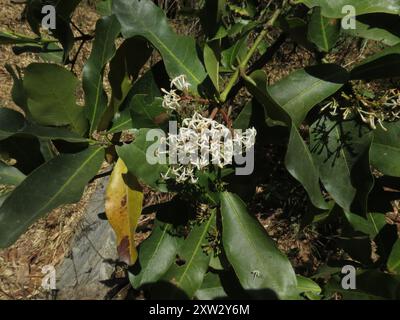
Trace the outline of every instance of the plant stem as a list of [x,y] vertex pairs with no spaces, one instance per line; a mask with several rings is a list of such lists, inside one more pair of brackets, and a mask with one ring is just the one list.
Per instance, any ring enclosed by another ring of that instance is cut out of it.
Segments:
[[3,33],[13,37],[16,37],[24,40],[29,41],[33,43],[42,43],[40,44],[53,43],[58,42],[58,40],[53,39],[41,38],[37,37],[35,38],[19,33],[11,31],[5,30],[7,31],[2,31]]
[[271,18],[266,24],[264,28],[257,37],[252,46],[233,74],[230,79],[226,87],[222,93],[221,92],[220,102],[224,103],[226,101],[229,94],[236,82],[239,78],[241,71],[239,70],[245,70],[247,65],[252,57],[256,51],[259,45],[268,32],[268,28],[272,26],[275,22],[281,13],[282,9],[277,9]]
[[[280,49],[281,45],[285,42],[287,37],[286,34],[282,33],[276,40],[259,59],[252,64],[247,70],[246,73],[249,74],[259,69],[260,69],[272,59],[276,52]],[[244,85],[243,78],[241,78],[232,88],[229,93],[225,102],[235,97],[240,90]]]

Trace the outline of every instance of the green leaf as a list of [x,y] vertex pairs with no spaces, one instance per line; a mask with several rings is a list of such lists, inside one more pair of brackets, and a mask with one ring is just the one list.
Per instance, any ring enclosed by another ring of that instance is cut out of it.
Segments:
[[139,73],[150,57],[153,51],[153,50],[145,39],[139,37],[135,37],[126,40],[122,43],[116,52],[110,63],[109,81],[112,89],[114,98],[120,101],[124,99],[123,84],[126,78],[132,85],[138,77]]
[[44,164],[33,172],[19,185],[14,190],[6,200],[0,210],[0,247],[4,248],[14,243],[23,232],[35,221],[53,209],[63,204],[77,202],[80,198],[88,181],[98,172],[104,157],[104,149],[92,147],[76,154],[65,154],[57,157]]
[[386,49],[378,53],[373,55],[365,60],[360,64],[353,69],[350,74],[352,80],[363,80],[367,79],[370,80],[391,78],[400,76],[400,44],[394,45],[396,46],[386,48]]
[[[217,92],[219,92],[219,71],[220,67],[219,63],[219,59],[216,54],[214,50],[218,49],[219,45],[213,45],[211,42],[210,45],[206,43],[204,46],[204,61],[207,72],[211,79]],[[217,47],[213,49],[211,46],[215,47]]]
[[116,50],[114,41],[120,32],[120,25],[115,16],[109,16],[99,19],[96,25],[96,34],[91,54],[84,67],[83,72],[83,78],[82,83],[85,94],[86,114],[90,124],[90,133],[96,130],[99,124],[101,116],[107,107],[108,101],[107,95],[103,87],[103,75],[105,66],[114,55]]
[[311,279],[305,277],[300,275],[296,275],[297,281],[297,290],[301,293],[305,294],[305,296],[311,300],[320,299],[319,295],[320,295],[322,290],[321,289],[319,285]]
[[222,224],[223,229],[222,238],[224,250],[229,261],[233,267],[238,278],[241,284],[245,290],[251,290],[272,289],[281,299],[292,298],[295,294],[297,283],[295,273],[289,261],[285,255],[279,251],[274,242],[270,239],[262,225],[254,218],[250,216],[242,200],[237,196],[227,192],[221,193],[221,202]]
[[392,249],[391,253],[387,262],[387,266],[389,271],[398,274],[400,274],[400,239],[398,239],[394,245]]
[[340,21],[336,19],[327,18],[322,15],[320,6],[313,9],[313,11],[308,28],[308,39],[316,45],[321,51],[325,52],[329,52],[333,48],[337,41],[339,37],[340,31]]
[[381,42],[386,45],[393,46],[400,43],[400,36],[397,30],[398,26],[400,23],[400,17],[396,15],[390,14],[378,13],[373,14],[369,14],[360,16],[357,17],[356,25],[356,29],[351,29],[343,30],[345,33],[354,36],[376,41]]
[[366,218],[360,216],[356,214],[345,212],[345,216],[354,229],[354,230],[362,232],[370,236],[371,240],[372,240],[376,237],[386,224],[385,214],[379,213],[368,213]]
[[23,110],[28,118],[30,117],[29,111],[27,105],[27,98],[26,94],[24,90],[22,77],[21,76],[21,72],[18,66],[15,71],[11,65],[7,64],[5,66],[6,69],[13,79],[13,86],[11,92],[11,94],[13,102]]
[[340,18],[346,15],[346,13],[342,13],[342,8],[347,5],[352,5],[355,9],[357,15],[361,15],[365,14],[378,12],[394,14],[400,15],[400,4],[395,0],[352,0],[351,2],[347,0],[337,0],[333,1],[329,0],[296,0],[295,3],[303,3],[310,7],[315,7],[317,6],[322,8],[322,14],[327,17],[336,18]]
[[32,31],[39,36],[40,36],[40,31],[41,21],[43,17],[41,13],[41,10],[43,6],[41,0],[30,0],[27,4],[25,10],[25,14],[27,18],[27,21]]
[[11,185],[15,186],[20,184],[25,178],[26,176],[16,168],[12,166],[9,166],[0,161],[0,185]]
[[238,129],[245,130],[250,127],[249,126],[251,121],[252,111],[253,107],[251,102],[248,102],[236,118],[233,124],[233,128]]
[[112,14],[112,0],[98,0],[96,4],[96,11],[102,16],[108,16]]
[[387,299],[398,300],[400,297],[400,278],[396,276],[391,275],[375,270],[368,270],[370,271],[365,271],[357,275],[356,282],[357,290],[346,290],[341,287],[341,280],[339,277],[335,277],[324,287],[324,292],[329,298],[336,293],[340,293],[344,300],[389,300]]
[[285,164],[287,169],[292,176],[302,184],[310,197],[312,203],[317,207],[323,209],[330,208],[322,196],[319,183],[319,173],[316,165],[305,142],[296,128],[293,126],[290,132],[289,141],[285,158]]
[[181,36],[176,34],[171,28],[163,11],[150,0],[113,0],[113,11],[121,24],[122,29],[122,33],[125,38],[130,38],[134,36],[143,36],[153,44],[162,55],[169,76],[173,78],[183,74],[191,85],[190,90],[195,93],[202,92],[202,84],[207,76],[197,52],[197,48],[194,38],[187,36]]
[[162,94],[160,88],[167,88],[170,83],[169,78],[162,61],[160,61],[154,65],[151,69],[147,70],[142,77],[135,82],[123,104],[121,107],[122,109],[126,109],[130,103],[131,99],[133,99],[135,95],[140,94],[145,94],[149,103],[153,101],[157,97],[162,97]]
[[397,177],[400,177],[400,168],[398,164],[400,160],[400,122],[393,122],[391,123],[385,123],[384,125],[387,130],[386,131],[379,127],[374,131],[374,137],[370,152],[371,164],[377,169],[386,175]]
[[27,124],[22,130],[17,133],[18,136],[34,136],[40,139],[45,140],[61,140],[73,143],[87,143],[89,139],[84,138],[73,132],[64,128],[46,127],[33,124]]
[[167,272],[161,279],[171,283],[176,287],[184,292],[188,298],[193,298],[194,294],[200,287],[207,271],[210,259],[210,255],[206,254],[203,247],[207,244],[207,237],[209,229],[215,222],[215,214],[212,214],[208,219],[208,220],[199,225],[194,226],[187,238],[185,240],[182,246],[178,251],[178,253],[180,260],[184,261],[184,265],[180,265],[173,263]]
[[315,122],[310,129],[310,149],[315,162],[318,166],[321,179],[326,189],[337,203],[347,212],[352,212],[352,204],[356,201],[359,208],[365,215],[367,198],[373,184],[373,179],[369,165],[369,151],[372,141],[372,132],[367,128],[359,124],[355,121],[348,121],[336,122],[324,117]]
[[24,127],[25,123],[25,119],[23,115],[20,113],[14,110],[1,107],[0,110],[0,140],[3,140],[13,135]]
[[59,40],[62,45],[64,49],[64,56],[63,60],[66,61],[69,54],[73,47],[75,42],[74,35],[71,29],[70,25],[71,17],[73,13],[81,1],[82,0],[51,0],[51,1],[55,7],[57,16],[56,17],[56,28],[52,31],[52,35]]
[[[145,183],[147,185],[160,191],[167,191],[165,184],[161,180],[161,173],[166,173],[169,167],[165,164],[149,164],[146,158],[146,152],[150,146],[154,146],[155,150],[159,144],[159,141],[146,141],[146,136],[149,130],[150,129],[140,129],[137,134],[134,141],[130,144],[127,144],[117,148],[117,153],[123,160],[127,166],[129,172]],[[160,130],[160,134],[164,133]]]
[[235,69],[238,65],[241,60],[243,60],[247,52],[247,43],[248,35],[246,32],[241,38],[236,41],[233,45],[221,51],[221,63],[224,68],[225,69],[221,71],[234,71]]
[[255,71],[250,77],[251,80],[247,79],[246,84],[249,90],[254,96],[264,107],[268,116],[271,120],[285,124],[289,128],[290,132],[289,142],[285,160],[285,164],[287,169],[293,177],[301,183],[307,192],[312,203],[317,207],[323,209],[327,209],[328,207],[321,193],[319,182],[319,175],[307,146],[303,140],[294,123],[291,117],[287,111],[276,103],[268,92],[266,85],[266,81],[265,74],[261,71]]
[[208,272],[205,276],[202,284],[200,288],[196,291],[195,295],[197,299],[202,300],[212,300],[216,299],[225,298],[227,297],[227,294],[224,289],[221,282],[219,275],[211,272]]
[[38,53],[37,54],[43,61],[44,62],[51,63],[62,64],[63,60],[63,51],[58,45],[54,43],[50,43],[42,48],[42,50]]
[[0,155],[2,159],[7,160],[15,159],[17,161],[14,166],[18,169],[25,174],[29,174],[35,169],[44,163],[44,159],[40,149],[40,143],[37,138],[27,139],[24,137],[12,136],[8,138],[0,141]]
[[83,114],[84,109],[76,105],[75,94],[78,83],[77,79],[73,74],[62,67],[54,64],[36,63],[32,63],[26,69],[23,84],[28,100],[27,99],[28,108],[33,120],[38,124],[42,125],[59,126],[69,126],[77,133],[81,135],[85,134],[87,126],[86,120]]
[[11,32],[3,31],[4,32],[0,32],[0,45],[19,44],[32,44],[37,42],[37,40],[27,37],[29,36],[19,35],[15,34]]
[[147,95],[136,95],[131,101],[130,108],[132,120],[132,128],[140,129],[141,128],[158,128],[164,122],[168,119],[168,115],[166,114],[165,110],[162,106],[162,98],[156,98],[150,105],[147,101]]
[[207,37],[209,39],[213,38],[216,34],[220,27],[222,18],[225,11],[226,4],[226,0],[205,0],[204,5],[200,13],[200,21]]
[[26,136],[34,136],[40,139],[49,140],[61,140],[78,143],[81,142],[86,142],[89,140],[82,137],[64,128],[46,127],[33,124],[27,122],[22,114],[14,110],[5,108],[0,108],[0,141],[14,135],[25,137]]
[[[157,97],[161,97],[161,92],[159,88],[158,83],[160,81],[159,77],[165,75],[165,70],[162,65],[162,63],[158,63],[149,70],[133,85],[124,101],[120,107],[121,111],[116,113],[113,120],[113,124],[109,132],[112,133],[119,132],[133,128],[132,120],[131,116],[130,109],[132,105],[132,100],[135,99],[136,95],[145,95],[144,101],[148,104],[152,104]],[[165,85],[167,86],[170,84],[166,83]]]
[[308,23],[304,20],[298,17],[293,17],[289,16],[281,17],[276,21],[276,26],[280,28],[296,43],[300,45],[309,50],[314,50],[315,48],[312,43],[311,44],[307,36],[308,30]]
[[[54,37],[60,41],[64,49],[64,56],[63,61],[66,61],[69,53],[73,47],[74,43],[74,35],[71,29],[70,24],[71,17],[76,8],[82,0],[47,0],[45,4],[53,5],[56,10],[56,28],[50,31]],[[29,0],[27,4],[25,12],[28,22],[33,32],[40,36],[40,29],[43,16],[41,12],[44,3],[40,0]]]
[[236,37],[245,35],[252,31],[261,25],[260,21],[251,21],[244,19],[238,19],[236,23],[231,26],[230,26],[228,30],[225,30],[224,27],[220,27],[223,29],[221,29],[219,37],[216,36],[215,39],[221,39],[224,37],[228,36],[233,39],[237,38]]
[[323,64],[321,65],[308,67],[294,72],[274,85],[269,87],[268,91],[272,97],[292,118],[297,127],[300,125],[310,110],[316,105],[335,93],[348,81],[349,77],[347,71],[338,65],[330,64]]
[[108,107],[102,116],[99,127],[99,130],[103,130],[108,129],[111,121],[117,112],[131,89],[139,74],[139,73],[151,55],[153,50],[145,39],[138,37],[134,37],[123,42],[116,52],[110,63],[110,71],[108,76],[112,91],[111,101]]
[[391,275],[385,273],[374,270],[370,270],[372,271],[367,271],[357,276],[357,280],[358,288],[362,291],[378,296],[382,297],[386,299],[400,300],[400,277]]
[[124,111],[118,112],[114,115],[112,127],[108,130],[108,133],[115,133],[120,132],[131,129],[133,127],[132,122],[131,114],[130,113],[130,109],[125,109]]
[[51,140],[45,139],[38,139],[40,144],[40,151],[45,161],[45,162],[49,161],[58,155],[58,151],[54,145]]
[[140,270],[129,274],[129,278],[132,285],[136,290],[144,285],[153,283],[157,281],[166,273],[170,266],[175,261],[176,254],[183,241],[183,237],[179,237],[175,234],[174,227],[170,224],[166,224],[156,220],[154,228],[149,238],[146,239],[139,247],[139,255],[138,260],[140,264]]

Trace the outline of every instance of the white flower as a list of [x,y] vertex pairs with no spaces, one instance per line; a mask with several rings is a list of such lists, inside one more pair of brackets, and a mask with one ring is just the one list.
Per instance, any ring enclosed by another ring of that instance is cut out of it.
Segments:
[[181,106],[180,104],[181,98],[176,92],[178,90],[183,91],[187,91],[191,85],[190,83],[186,81],[186,79],[185,75],[181,75],[171,80],[170,86],[170,90],[169,91],[163,88],[160,90],[164,93],[162,106],[166,109],[175,110],[179,110]]
[[171,81],[171,89],[174,87],[181,91],[187,91],[191,85],[186,79],[186,77],[185,75],[181,75],[177,77],[176,77],[172,80]]
[[176,94],[176,90],[172,90],[168,91],[162,88],[162,92],[166,94],[163,97],[163,99],[162,106],[166,109],[176,110],[179,109],[180,105],[179,103],[180,99],[179,95]]
[[172,177],[178,183],[183,183],[187,181],[193,183],[197,183],[196,171],[206,169],[210,164],[210,155],[212,164],[222,168],[227,165],[232,164],[235,154],[239,154],[243,151],[243,147],[249,149],[254,145],[257,132],[254,128],[247,129],[242,135],[234,131],[233,137],[230,129],[214,120],[204,117],[200,113],[195,112],[192,117],[183,119],[179,134],[169,134],[165,141],[165,145],[169,147],[168,151],[161,151],[167,154],[173,150],[179,155],[180,163],[171,165],[171,171],[168,171],[165,175],[168,179]]

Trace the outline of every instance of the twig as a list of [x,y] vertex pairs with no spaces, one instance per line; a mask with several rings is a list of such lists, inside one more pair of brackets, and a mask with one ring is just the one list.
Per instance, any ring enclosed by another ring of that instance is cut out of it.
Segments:
[[232,122],[228,115],[227,114],[223,109],[219,109],[219,111],[222,116],[224,120],[227,125],[228,129],[231,129],[232,127]]
[[[286,34],[282,33],[277,39],[267,50],[258,60],[247,69],[246,74],[250,74],[255,71],[262,68],[265,65],[269,62],[280,48],[287,38]],[[228,95],[226,99],[226,101],[228,101],[235,97],[240,90],[244,85],[244,82],[242,77],[232,88]]]
[[98,179],[111,175],[111,174],[113,170],[111,168],[111,170],[101,173],[93,177],[89,182],[90,183],[91,183]]
[[6,292],[2,289],[0,287],[0,292],[2,293],[9,298],[13,300],[16,298],[12,296]]
[[73,72],[74,67],[77,61],[79,54],[82,49],[84,44],[85,44],[86,41],[84,40],[82,40],[74,57],[70,62],[71,63],[71,67],[70,71]]
[[[240,63],[233,75],[231,77],[225,89],[221,94],[220,100],[222,103],[226,102],[229,94],[236,82],[239,78],[241,70],[245,70],[250,60],[253,56],[262,40],[266,35],[269,29],[275,22],[281,13],[282,9],[277,9],[271,18],[266,24],[263,30],[259,34],[248,52],[245,57]],[[283,6],[286,2],[285,0]]]
[[215,107],[212,111],[209,118],[212,120],[214,120],[215,117],[218,112],[219,108],[217,107]]
[[194,101],[199,103],[202,104],[206,105],[210,103],[210,101],[211,100],[197,97],[192,97],[190,96],[186,95],[181,97],[181,100],[188,101]]
[[81,30],[72,20],[71,18],[70,22],[73,27],[83,36],[87,35],[82,31]]

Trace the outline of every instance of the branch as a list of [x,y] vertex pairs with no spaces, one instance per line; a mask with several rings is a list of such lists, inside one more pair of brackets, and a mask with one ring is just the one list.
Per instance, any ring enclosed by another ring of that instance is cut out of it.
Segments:
[[[241,70],[245,70],[250,60],[256,51],[259,45],[263,39],[266,35],[270,27],[274,25],[275,22],[281,13],[283,9],[277,9],[274,13],[270,20],[266,23],[264,28],[257,37],[249,51],[246,55],[244,59],[240,63],[233,75],[231,77],[225,89],[221,94],[220,100],[222,103],[226,102],[229,94],[236,82],[239,78]],[[286,2],[284,0],[284,5]]]
[[88,183],[91,183],[98,179],[111,175],[111,174],[113,170],[112,168],[111,170],[98,174],[91,179]]
[[[286,34],[282,33],[277,39],[267,50],[264,54],[247,69],[246,74],[250,74],[259,69],[260,69],[269,62],[280,48],[287,38]],[[243,78],[239,78],[241,79],[233,86],[228,95],[226,99],[226,101],[230,100],[235,97],[240,90],[244,85],[244,83]]]

